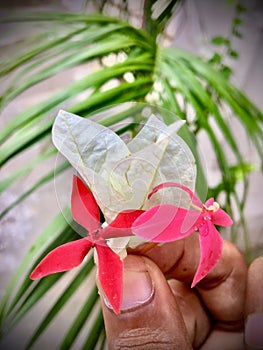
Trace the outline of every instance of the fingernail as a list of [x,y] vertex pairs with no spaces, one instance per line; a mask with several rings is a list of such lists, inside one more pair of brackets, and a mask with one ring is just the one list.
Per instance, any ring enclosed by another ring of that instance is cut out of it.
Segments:
[[123,292],[123,296],[121,310],[123,312],[131,311],[148,303],[151,301],[154,294],[154,287],[149,273],[146,265],[143,258],[129,255],[124,261],[124,271]]
[[[122,299],[121,312],[128,312],[138,308],[148,303],[152,300],[154,293],[154,286],[149,273],[143,257],[139,257],[134,255],[128,255],[124,260],[123,283],[123,292]],[[112,307],[102,291],[100,293],[103,297],[104,302],[107,307],[112,310]],[[100,292],[100,284],[98,280],[98,286]]]
[[248,315],[245,326],[245,340],[246,348],[250,350],[263,349],[263,313],[256,313]]

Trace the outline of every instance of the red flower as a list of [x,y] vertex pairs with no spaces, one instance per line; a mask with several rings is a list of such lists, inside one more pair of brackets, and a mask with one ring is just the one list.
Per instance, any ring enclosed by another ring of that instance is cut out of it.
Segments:
[[193,287],[212,270],[220,258],[223,244],[221,236],[213,225],[232,226],[232,220],[211,197],[204,205],[190,189],[182,185],[171,182],[164,183],[154,188],[148,198],[161,189],[168,187],[177,187],[189,194],[193,209],[186,209],[168,204],[157,205],[146,211],[140,210],[132,210],[119,213],[113,221],[105,228],[100,228],[100,214],[98,205],[92,193],[78,177],[74,175],[71,202],[72,218],[87,230],[87,237],[61,245],[49,253],[37,266],[30,276],[31,279],[38,279],[50,274],[69,270],[81,264],[91,248],[95,247],[98,257],[98,278],[105,295],[112,307],[115,313],[119,313],[121,309],[123,281],[123,263],[119,256],[112,249],[107,246],[106,240],[112,238],[136,235],[152,242],[169,242],[183,238],[198,230],[200,241],[200,262],[192,283]]
[[119,256],[110,249],[105,242],[107,238],[126,236],[132,236],[131,229],[132,224],[137,217],[143,213],[142,209],[122,212],[104,229],[100,227],[100,217],[99,208],[93,195],[81,180],[77,176],[73,176],[73,184],[71,200],[71,207],[73,218],[76,221],[87,230],[87,237],[64,244],[51,251],[37,266],[29,277],[34,280],[54,273],[71,270],[81,264],[91,247],[95,247],[98,257],[98,278],[105,295],[112,307],[115,313],[119,313],[122,300],[123,272],[123,263]]
[[199,231],[200,247],[200,262],[192,283],[192,288],[212,270],[219,260],[222,253],[223,241],[219,233],[216,229],[214,225],[227,226],[231,226],[233,222],[227,213],[218,207],[220,205],[211,198],[204,205],[197,196],[188,188],[179,184],[171,182],[167,182],[155,187],[149,195],[148,198],[161,189],[168,187],[177,187],[188,193],[191,199],[191,206],[194,208],[189,210],[168,204],[157,205],[151,208],[139,216],[134,222],[132,228],[133,234],[153,242],[168,242],[177,240],[185,237],[189,235],[194,231]]

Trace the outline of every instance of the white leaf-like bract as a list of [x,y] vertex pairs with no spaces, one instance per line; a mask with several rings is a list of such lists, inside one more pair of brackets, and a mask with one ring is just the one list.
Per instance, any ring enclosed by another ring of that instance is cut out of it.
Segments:
[[153,188],[161,183],[172,181],[182,184],[194,191],[196,175],[196,167],[194,158],[191,151],[187,145],[176,133],[185,122],[180,120],[168,126],[155,116],[151,115],[136,137],[127,144],[115,133],[110,129],[88,119],[60,110],[53,126],[52,135],[54,145],[68,160],[77,171],[90,188],[107,221],[111,222],[120,211],[131,209],[147,209],[156,204],[167,203],[188,207],[190,198],[184,192],[177,189],[168,189],[158,192],[148,200],[147,196]]

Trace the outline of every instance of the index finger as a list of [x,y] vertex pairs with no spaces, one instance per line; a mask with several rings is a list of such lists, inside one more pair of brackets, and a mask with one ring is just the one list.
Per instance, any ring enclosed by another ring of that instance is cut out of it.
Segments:
[[[244,320],[244,311],[247,271],[247,265],[244,257],[235,245],[227,241],[224,241],[223,250],[220,260],[213,270],[201,281],[195,287],[200,297],[212,316],[216,320],[219,327],[226,330],[238,330],[242,329]],[[199,262],[200,252],[198,235],[193,234],[188,237],[174,242],[156,246],[144,254],[155,262],[167,277],[176,279],[189,284],[191,283]],[[140,249],[131,252],[140,254]]]

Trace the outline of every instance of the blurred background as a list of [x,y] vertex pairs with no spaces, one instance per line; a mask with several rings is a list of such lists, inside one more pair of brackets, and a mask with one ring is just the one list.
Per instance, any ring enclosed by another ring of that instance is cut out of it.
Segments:
[[[3,295],[8,281],[21,262],[23,257],[39,235],[47,225],[60,211],[55,192],[63,192],[63,176],[61,182],[56,183],[56,190],[53,181],[48,182],[36,190],[22,202],[4,216],[0,222],[0,267],[1,295]],[[195,54],[208,59],[213,56],[216,49],[224,56],[225,46],[215,46],[210,40],[215,37],[228,37],[235,15],[235,1],[221,1],[201,0],[197,1],[185,0],[178,8],[170,21],[161,45],[181,48]],[[263,110],[263,72],[262,68],[263,54],[263,5],[261,0],[244,1],[245,10],[240,29],[243,37],[231,36],[231,44],[239,57],[230,57],[226,55],[225,62],[233,71],[231,81],[239,88],[245,92],[261,111]],[[263,178],[258,155],[248,139],[245,130],[241,128],[239,122],[231,121],[231,131],[239,141],[238,145],[246,160],[255,166],[255,170],[249,175],[250,181],[246,205],[244,210],[253,256],[257,256],[263,254],[263,212],[262,208],[263,188]],[[86,65],[68,70],[66,76],[63,72],[26,91],[16,98],[1,111],[0,130],[16,115],[27,108],[56,92],[65,85],[75,81],[84,75],[87,70],[96,70],[96,61]],[[85,3],[85,13],[95,13],[101,1],[61,0],[53,1],[0,1],[0,13],[3,17],[7,11],[27,12],[32,11],[64,11],[74,13],[82,11]],[[47,168],[55,168],[56,157],[52,157],[45,160],[0,195],[0,205],[1,211],[14,201],[44,174]],[[0,42],[2,49],[1,56],[5,58],[16,54],[16,46],[25,33],[41,32],[41,25],[26,25],[22,23],[0,24]],[[8,162],[0,170],[0,178],[3,179],[10,175],[17,168],[47,149],[50,140],[43,140]],[[56,349],[57,339],[56,335],[64,330],[64,323],[70,316],[70,312],[79,306],[79,300],[73,300],[65,314],[60,316],[60,320],[53,329],[49,330],[48,336],[43,336],[34,349],[45,349],[51,345]],[[210,144],[205,134],[200,134],[201,152],[205,160],[208,179],[212,186],[219,176],[219,170],[213,154],[209,152]],[[30,314],[26,316],[24,324],[19,326],[2,345],[3,350],[7,344],[12,344],[11,340],[14,334],[20,336],[21,342],[17,349],[23,348],[23,344],[34,323],[34,318]],[[139,27],[141,23],[141,11],[142,1],[133,1],[130,10],[130,21],[135,27]],[[118,1],[108,1],[107,14],[118,17],[120,9]],[[45,303],[35,309],[35,314],[42,314],[45,309]],[[243,250],[244,244],[242,237],[236,242]],[[8,81],[3,81],[0,88],[3,92]],[[80,348],[81,339],[72,348],[76,349]],[[221,142],[224,149],[224,139],[222,135]],[[95,278],[93,273],[89,278]],[[81,292],[85,294],[84,286]]]

